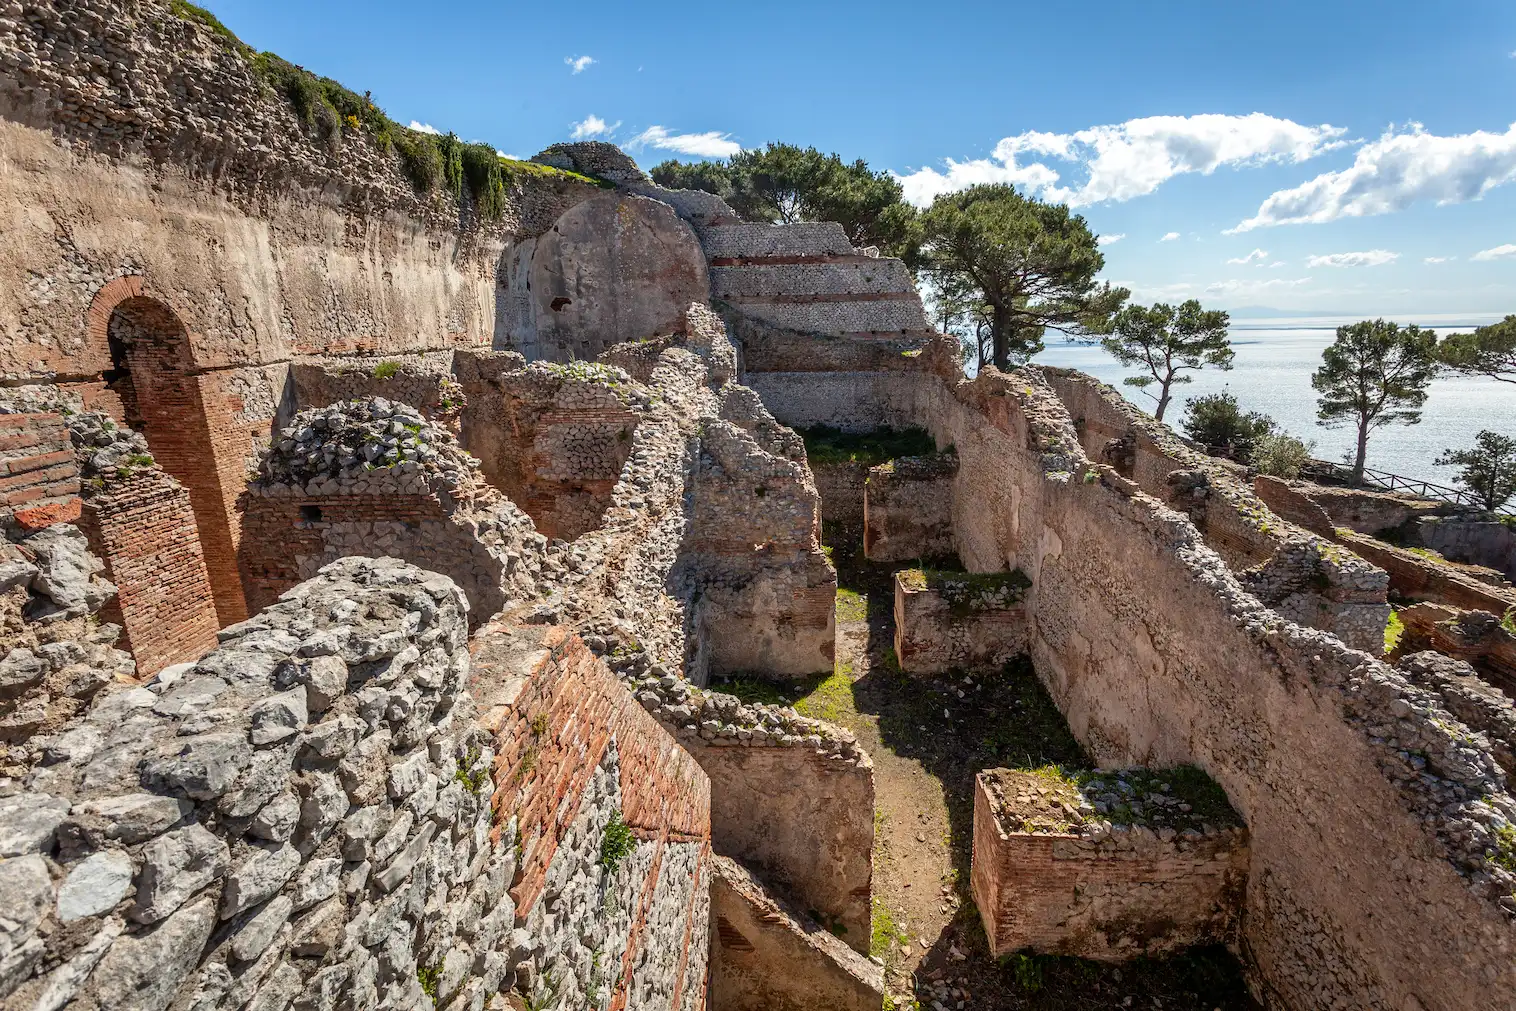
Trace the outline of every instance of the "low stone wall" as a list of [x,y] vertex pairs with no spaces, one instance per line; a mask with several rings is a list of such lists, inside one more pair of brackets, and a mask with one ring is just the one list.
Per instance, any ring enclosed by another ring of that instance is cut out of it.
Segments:
[[1491,585],[1459,570],[1457,566],[1405,549],[1393,546],[1366,535],[1339,529],[1338,535],[1341,543],[1350,550],[1385,570],[1389,575],[1391,589],[1402,597],[1412,600],[1427,601],[1464,609],[1489,611],[1500,615],[1516,605],[1516,589]]
[[415,407],[428,419],[445,425],[460,414],[464,406],[462,390],[452,377],[453,351],[444,351],[388,356],[305,356],[289,364],[290,382],[294,385],[294,410],[324,407],[350,400],[378,397]]
[[1462,610],[1444,605],[1421,603],[1398,611],[1404,630],[1396,651],[1401,654],[1430,649],[1468,663],[1489,682],[1516,699],[1516,635],[1502,624],[1501,616],[1487,612]]
[[[489,808],[456,770],[470,772],[469,735],[451,713],[467,670],[465,602],[452,583],[399,564],[347,560],[268,611],[222,634],[222,646],[189,668],[172,668],[142,688],[109,692],[66,729],[34,744],[39,758],[21,793],[9,796],[10,824],[26,827],[4,866],[7,905],[26,911],[11,936],[14,967],[5,986],[19,1007],[162,1008],[196,994],[202,1007],[283,1006],[290,1001],[419,1004],[428,966],[435,996],[450,1000],[470,970],[499,987],[512,969],[511,910],[499,907],[515,865],[510,850],[493,846]],[[426,908],[462,908],[467,900],[491,917],[423,917]],[[495,950],[500,964],[481,964]]]
[[1071,419],[1078,441],[1089,459],[1109,467],[1147,493],[1188,518],[1251,593],[1295,622],[1334,633],[1351,647],[1378,652],[1390,611],[1386,602],[1388,576],[1367,561],[1331,545],[1329,533],[1314,534],[1311,527],[1297,527],[1272,512],[1251,487],[1242,468],[1192,449],[1164,425],[1144,415],[1112,388],[1072,369],[1041,370]]
[[953,553],[952,526],[952,487],[957,468],[957,456],[950,452],[924,457],[904,457],[871,467],[865,489],[864,522],[864,554],[872,561],[890,562],[945,558]]
[[486,382],[472,377],[462,387],[473,392],[463,418],[463,443],[480,459],[484,476],[529,515],[543,535],[570,541],[599,526],[612,500],[612,492],[633,449],[636,429],[650,407],[651,393],[617,367],[581,362],[561,364],[538,362],[516,371],[495,371]]
[[874,835],[874,784],[872,763],[849,730],[798,715],[792,708],[748,703],[718,691],[698,688],[651,662],[645,652],[613,656],[609,660],[642,704],[706,771],[712,780],[712,841],[716,851],[742,860],[759,871],[785,895],[843,930],[844,941],[861,952],[867,950],[870,937],[870,903]]
[[118,586],[118,596],[105,611],[105,618],[123,625],[125,646],[133,654],[142,677],[151,675],[169,665],[196,658],[214,646],[219,625],[193,509],[187,489],[159,469],[151,468],[133,474],[88,497],[81,522],[95,553],[106,561],[106,576]]
[[68,427],[61,415],[50,412],[0,414],[0,525],[36,530],[56,522],[68,522],[80,516],[80,483]]
[[680,741],[715,783],[711,808],[711,833],[717,852],[740,860],[759,871],[771,888],[825,917],[826,925],[847,945],[867,955],[871,936],[871,890],[874,825],[874,772],[867,756],[849,757],[805,747],[754,748],[737,739],[697,738]]
[[833,664],[836,574],[820,546],[819,500],[799,435],[777,423],[750,389],[734,385],[724,390],[719,417],[706,425],[694,474],[694,503],[686,561],[700,596],[701,620],[709,650],[709,670],[712,675],[751,673],[761,677],[794,678],[831,670]]
[[1295,523],[1324,537],[1335,538],[1335,525],[1330,515],[1305,493],[1305,484],[1264,475],[1256,475],[1253,482],[1254,492],[1273,512],[1289,522]]
[[98,620],[117,588],[102,577],[104,564],[90,552],[86,534],[71,524],[55,523],[35,531],[12,528],[0,542],[0,778],[12,788],[32,760],[32,737],[56,729],[89,705],[93,696],[110,685],[133,681],[136,671],[132,656],[113,647],[121,634],[121,626]]
[[820,463],[808,461],[820,499],[821,520],[823,524],[836,525],[843,538],[861,544],[864,526],[864,494],[870,468],[868,464],[842,461]]
[[1335,637],[1288,621],[1248,592],[1190,521],[1084,454],[1070,414],[1036,369],[951,384],[929,376],[911,398],[939,445],[954,444],[961,461],[953,500],[958,555],[971,572],[1022,568],[1030,578],[1031,656],[1037,672],[1087,751],[1102,764],[1162,767],[1193,763],[1217,780],[1249,827],[1251,859],[1240,937],[1260,996],[1290,1007],[1406,1006],[1413,998],[1430,1011],[1505,1004],[1516,998],[1515,939],[1505,905],[1507,871],[1485,857],[1516,808],[1490,750],[1428,691]]
[[[1202,822],[1183,801],[1155,792],[1134,797],[1139,809],[1144,801],[1163,823],[1161,828],[1117,816],[1113,823],[1087,806],[1088,818],[1076,806],[1079,790],[1050,788],[1043,776],[1000,769],[983,772],[976,777],[972,874],[972,889],[993,955],[1024,951],[1107,960],[1166,954],[1196,945],[1234,943],[1248,871],[1247,831],[1235,822]],[[1190,812],[1165,819],[1161,800]],[[1157,771],[1142,776],[1144,782],[1164,776]],[[1169,821],[1188,823],[1177,830]]]
[[1436,651],[1414,652],[1400,659],[1397,665],[1410,681],[1435,693],[1445,707],[1469,728],[1486,736],[1490,743],[1492,755],[1508,777],[1516,776],[1516,704],[1507,692],[1492,686],[1466,662]]
[[1344,527],[1361,534],[1372,535],[1400,529],[1424,517],[1444,516],[1455,512],[1457,507],[1445,502],[1400,496],[1368,489],[1327,486],[1302,481],[1296,484],[1296,488],[1327,513],[1335,527]]
[[883,968],[838,941],[829,932],[765,889],[761,882],[734,860],[717,856],[711,883],[711,962],[710,1007],[727,1011],[876,1011],[883,1006]]
[[997,669],[1011,659],[1026,652],[1029,643],[1030,625],[1024,603],[1028,582],[1020,572],[975,574],[913,569],[896,572],[894,582],[895,652],[902,671],[911,674],[939,674],[950,670]]
[[263,607],[334,559],[350,555],[395,556],[453,577],[468,595],[476,625],[504,607],[517,594],[535,593],[544,538],[533,530],[530,519],[474,473],[478,463],[460,450],[450,434],[429,422],[411,408],[376,398],[307,411],[297,416],[261,463],[261,475],[245,492],[241,562],[246,591],[254,606]]
[[[579,643],[557,633],[508,702],[509,679],[488,663],[470,679],[465,596],[451,581],[396,560],[340,560],[251,620],[221,633],[222,646],[192,665],[172,668],[144,687],[105,693],[82,718],[34,744],[36,763],[0,802],[6,860],[0,867],[0,890],[19,915],[4,928],[8,954],[0,991],[18,1006],[116,1008],[364,1007],[480,1006],[507,988],[543,1006],[701,1008],[703,1003],[708,787],[703,775]],[[487,714],[481,729],[472,689]]]
[[561,628],[502,623],[485,628],[472,645],[473,671],[468,685],[496,751],[490,805],[497,813],[498,835],[515,846],[520,866],[510,892],[520,922],[539,948],[531,963],[529,995],[556,994],[544,1007],[704,1008],[711,851],[711,788],[705,774],[580,640]]

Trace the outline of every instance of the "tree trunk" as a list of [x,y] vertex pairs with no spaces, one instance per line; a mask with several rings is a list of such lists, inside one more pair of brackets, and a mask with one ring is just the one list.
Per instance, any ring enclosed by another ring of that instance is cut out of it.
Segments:
[[996,304],[993,308],[992,324],[993,362],[996,368],[1003,372],[1009,371],[1009,339],[1012,327],[1012,318],[1010,310]]
[[1162,422],[1164,417],[1165,412],[1170,402],[1170,398],[1171,382],[1167,380],[1161,383],[1160,394],[1158,399],[1157,408],[1154,416],[1156,421]]
[[1362,485],[1364,468],[1365,466],[1369,427],[1367,418],[1360,418],[1358,427],[1356,453],[1353,471],[1353,484],[1357,486]]

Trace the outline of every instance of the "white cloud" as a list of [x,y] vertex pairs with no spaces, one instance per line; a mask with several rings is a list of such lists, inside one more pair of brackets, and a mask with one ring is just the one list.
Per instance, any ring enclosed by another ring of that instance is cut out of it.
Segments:
[[1470,257],[1473,261],[1488,261],[1516,257],[1516,244],[1505,244],[1477,252]]
[[586,55],[581,56],[570,56],[564,58],[564,63],[571,68],[571,73],[576,75],[582,72],[589,66],[597,62],[593,57]]
[[583,121],[572,124],[573,128],[571,135],[572,140],[582,140],[599,136],[612,134],[621,124],[620,120],[613,124],[607,124],[605,120],[591,113]]
[[1259,248],[1255,248],[1254,250],[1242,257],[1230,258],[1226,261],[1229,264],[1244,265],[1257,260],[1261,266],[1263,261],[1269,256],[1268,252]]
[[1180,238],[1180,233],[1175,231],[1171,231],[1164,234],[1159,240],[1161,242],[1167,242],[1176,240]]
[[1389,131],[1358,151],[1353,165],[1345,170],[1325,173],[1291,189],[1277,191],[1264,200],[1255,216],[1238,224],[1229,234],[1266,226],[1326,222],[1345,217],[1371,216],[1402,210],[1417,202],[1430,201],[1440,205],[1476,200],[1495,187],[1516,180],[1516,122],[1504,133],[1477,132],[1443,137],[1427,133],[1421,124],[1412,122],[1406,132]]
[[741,149],[741,145],[729,139],[729,134],[716,131],[688,134],[671,133],[666,127],[655,125],[649,127],[626,144],[634,149],[646,146],[692,156],[710,158],[725,158],[737,154]]
[[1287,262],[1280,260],[1278,261],[1274,261],[1268,265],[1268,269],[1273,269],[1285,266]]
[[1336,268],[1385,265],[1399,258],[1399,253],[1381,249],[1372,250],[1308,256],[1306,263],[1308,268],[1327,267]]
[[1098,237],[1097,241],[1098,245],[1103,246],[1110,245],[1120,241],[1126,237],[1126,233],[1119,233],[1112,235],[1105,235]]
[[1432,256],[1430,257],[1425,257],[1423,261],[1426,264],[1437,264],[1446,262],[1457,259],[1456,257],[1436,256]]
[[440,131],[431,125],[414,120],[409,123],[409,128],[413,131],[434,135],[440,135]]
[[[1173,176],[1188,173],[1210,174],[1222,166],[1238,167],[1273,162],[1299,162],[1346,143],[1339,139],[1346,130],[1328,125],[1308,126],[1258,113],[1241,116],[1215,114],[1149,117],[1062,134],[1030,131],[1000,140],[989,158],[961,161],[945,159],[945,172],[928,166],[900,176],[907,201],[924,206],[936,196],[978,183],[1013,183],[1040,197],[1077,206],[1107,201],[1123,201],[1151,193]],[[1087,173],[1085,181],[1072,187],[1059,186],[1060,173],[1041,161],[1019,162],[1027,154],[1073,163]]]
[[1232,297],[1254,297],[1267,292],[1294,288],[1308,283],[1313,279],[1308,276],[1294,279],[1275,278],[1263,280],[1253,279],[1233,279],[1214,282],[1206,286],[1205,294]]

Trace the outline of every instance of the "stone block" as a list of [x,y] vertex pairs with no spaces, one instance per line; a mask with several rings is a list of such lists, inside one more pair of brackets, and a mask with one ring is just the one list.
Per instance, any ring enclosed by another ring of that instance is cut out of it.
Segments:
[[994,955],[1025,951],[1113,961],[1175,952],[1194,945],[1233,943],[1240,916],[1249,865],[1249,836],[1216,787],[1192,769],[1080,775],[1069,778],[999,769],[980,773],[976,780],[971,889]]
[[882,562],[943,559],[955,554],[953,519],[953,484],[957,471],[957,456],[951,452],[927,456],[900,458],[872,467],[865,485],[864,508],[864,551],[869,560]]
[[912,568],[895,573],[895,652],[902,671],[913,674],[939,674],[950,670],[997,668],[1028,649],[1030,630],[1025,601],[1030,582],[1019,569],[1008,573],[970,573]]

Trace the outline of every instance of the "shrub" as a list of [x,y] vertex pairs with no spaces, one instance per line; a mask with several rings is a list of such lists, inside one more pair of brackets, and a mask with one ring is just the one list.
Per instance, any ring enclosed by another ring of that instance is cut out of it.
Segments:
[[1461,469],[1453,480],[1473,494],[1485,509],[1493,511],[1516,495],[1516,438],[1507,437],[1488,430],[1482,430],[1476,435],[1474,448],[1466,450],[1446,450],[1434,463],[1438,466],[1457,466]]
[[401,368],[401,363],[394,361],[384,361],[377,364],[372,371],[373,378],[386,381],[391,379],[398,374]]
[[630,828],[625,825],[619,810],[612,813],[602,841],[600,863],[609,873],[614,873],[622,860],[635,849],[636,839]]
[[1251,463],[1263,474],[1275,477],[1292,479],[1299,477],[1304,464],[1310,460],[1316,443],[1304,441],[1287,433],[1280,432],[1267,435],[1260,439],[1253,449]]
[[1266,415],[1256,412],[1243,412],[1234,396],[1225,392],[1194,398],[1187,405],[1179,426],[1191,439],[1200,444],[1212,455],[1223,456],[1245,463],[1250,462],[1257,442],[1274,431],[1275,423]]

